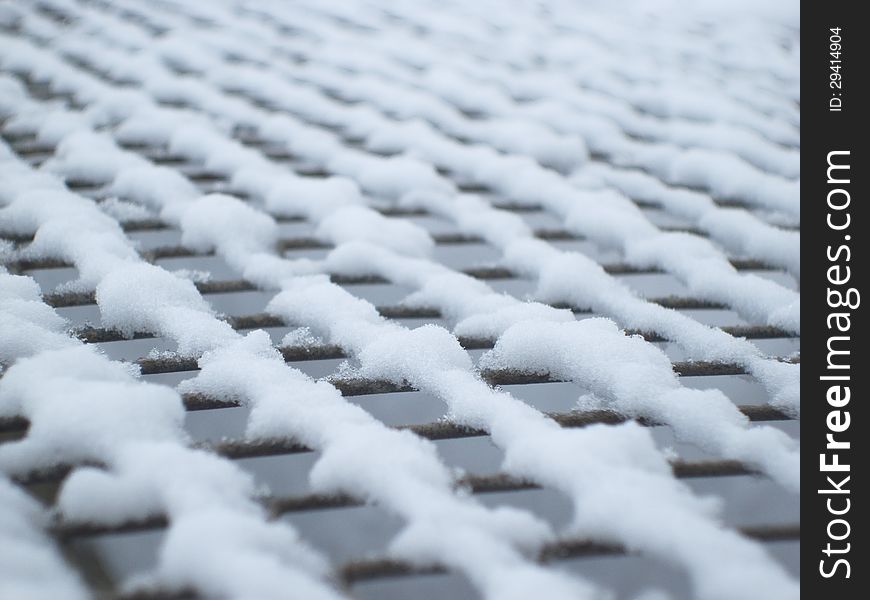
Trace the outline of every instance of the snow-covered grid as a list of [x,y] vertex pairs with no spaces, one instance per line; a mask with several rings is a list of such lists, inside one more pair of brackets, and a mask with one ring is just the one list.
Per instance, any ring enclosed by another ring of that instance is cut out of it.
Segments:
[[23,0],[0,8],[0,598],[606,598],[791,599],[799,596],[799,28],[792,3],[628,2],[246,1]]

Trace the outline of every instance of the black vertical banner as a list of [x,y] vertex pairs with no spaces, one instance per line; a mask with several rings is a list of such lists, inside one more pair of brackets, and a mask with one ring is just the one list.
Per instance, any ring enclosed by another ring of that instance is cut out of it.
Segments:
[[868,197],[870,131],[864,114],[870,106],[865,78],[870,59],[864,20],[858,17],[862,3],[803,2],[802,7],[801,74],[802,150],[801,160],[802,244],[802,432],[802,499],[801,584],[804,597],[846,600],[870,597],[869,568],[858,557],[866,555],[868,535],[864,525],[867,499],[858,489],[867,489],[868,415],[866,408],[870,370],[865,361],[866,329],[864,276],[870,260],[864,239],[870,226],[870,218],[865,207]]

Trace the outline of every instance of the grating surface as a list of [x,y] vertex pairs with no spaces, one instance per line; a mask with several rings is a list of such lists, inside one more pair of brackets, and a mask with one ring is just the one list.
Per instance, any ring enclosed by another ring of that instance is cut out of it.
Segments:
[[[607,32],[610,15],[600,6],[583,13],[557,2],[548,10],[520,3],[511,15],[476,6],[425,4],[51,1],[4,6],[0,39],[2,255],[8,273],[32,278],[40,295],[22,290],[21,278],[3,274],[4,343],[0,401],[0,465],[13,485],[37,499],[49,520],[32,522],[40,544],[63,553],[39,586],[44,597],[86,597],[523,598],[534,592],[551,597],[634,597],[654,590],[679,598],[793,598],[798,572],[799,267],[797,33],[780,26],[767,70],[743,59],[716,23],[686,17],[661,26],[662,33],[616,49],[655,17],[639,13]],[[137,367],[139,374],[94,375],[112,362]],[[689,75],[694,97],[667,94]],[[687,101],[709,94],[716,116]],[[601,62],[597,70],[572,63],[585,55]],[[726,589],[737,572],[748,582]],[[551,35],[551,51],[534,49]],[[718,498],[718,510],[697,500]]]

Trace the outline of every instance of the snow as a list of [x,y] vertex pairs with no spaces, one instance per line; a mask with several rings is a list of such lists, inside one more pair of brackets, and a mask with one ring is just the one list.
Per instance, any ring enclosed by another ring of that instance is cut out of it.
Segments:
[[[710,509],[669,476],[663,455],[655,449],[650,434],[633,424],[617,427],[564,430],[524,403],[488,387],[475,376],[468,357],[447,330],[430,324],[410,331],[383,321],[366,304],[322,280],[303,280],[275,297],[268,310],[289,319],[300,319],[327,335],[329,340],[354,350],[360,364],[360,375],[406,382],[445,399],[452,419],[460,423],[489,430],[495,443],[505,448],[507,472],[542,481],[568,494],[575,503],[575,528],[583,533],[627,540],[632,547],[659,553],[665,559],[676,559],[688,568],[700,592],[715,598],[719,592],[709,583],[745,570],[752,573],[752,583],[737,593],[745,594],[761,585],[772,597],[788,598],[797,589],[772,563],[760,568],[758,561],[767,562],[762,552],[739,549],[740,539],[709,521]],[[664,355],[637,339],[625,338],[611,322],[601,320],[584,327],[582,323],[557,324],[527,321],[514,327],[498,340],[490,365],[502,367],[504,355],[519,355],[517,361],[506,364],[548,370],[554,368],[554,359],[584,347],[580,361],[595,356],[594,367],[583,371],[582,382],[602,385],[599,390],[618,396],[630,406],[633,398],[653,403],[654,408],[641,411],[646,416],[664,417],[678,432],[702,425],[698,441],[758,463],[794,490],[799,487],[799,458],[790,439],[774,430],[749,429],[744,418],[722,394],[680,389]],[[626,368],[640,370],[637,378],[624,377],[624,345],[613,346],[613,354],[594,355],[597,348],[607,345],[610,334],[640,348],[640,359]],[[693,539],[661,539],[661,523],[692,523]],[[612,525],[604,516],[616,506],[632,514],[632,526]],[[658,398],[643,395],[651,379],[659,386],[663,370],[672,386]],[[639,479],[646,492],[642,506],[630,502]],[[549,344],[529,344],[529,334],[544,331]],[[576,330],[593,330],[587,340],[571,334]],[[550,343],[555,332],[566,332],[566,340]],[[334,307],[344,317],[336,320],[326,307]],[[709,419],[700,415],[701,406],[712,410]],[[721,562],[726,554],[735,561],[725,567]]]
[[158,331],[164,334],[179,336],[185,347],[179,350],[182,354],[198,354],[211,345],[211,335],[217,340],[232,335],[232,330],[227,326],[212,321],[210,307],[202,298],[192,282],[178,277],[158,267],[142,263],[115,270],[100,281],[96,287],[97,303],[101,309],[101,317],[105,326],[116,329],[128,335],[138,331]]
[[298,177],[288,173],[282,173],[281,177],[277,178],[275,169],[264,170],[242,168],[233,170],[232,185],[239,190],[264,197],[265,207],[278,216],[304,216],[314,220],[327,216],[346,205],[361,204],[363,200],[359,187],[354,181],[341,177],[331,177],[315,180]]
[[286,524],[266,523],[260,518],[234,510],[216,507],[203,507],[170,530],[160,555],[160,566],[156,575],[157,581],[178,587],[191,586],[210,595],[228,594],[237,597],[252,597],[270,599],[286,598],[287,590],[292,590],[300,596],[317,600],[335,600],[344,596],[324,583],[326,568],[323,559],[312,555],[302,548],[297,534]]
[[798,216],[800,191],[799,182],[787,182],[768,176],[754,168],[740,162],[731,155],[695,149],[687,152],[672,162],[666,177],[671,181],[687,185],[699,185],[707,187],[715,194],[727,198],[737,197],[764,206]]
[[162,208],[164,203],[195,198],[199,195],[195,186],[188,180],[176,171],[168,167],[162,167],[150,165],[144,165],[139,167],[125,168],[114,176],[109,189],[113,193],[120,197],[124,197],[157,209]]
[[120,200],[114,197],[109,197],[100,203],[99,209],[120,223],[151,218],[155,215],[144,206]]
[[[42,350],[68,347],[72,344],[65,334],[66,322],[47,306],[41,302],[38,285],[31,278],[0,272],[0,348],[0,363],[7,364],[20,357],[29,356]],[[15,416],[15,408],[4,410],[0,409],[0,414]]]
[[42,531],[48,522],[48,516],[38,503],[4,477],[0,476],[0,506],[4,507],[0,514],[0,582],[0,593],[3,597],[47,600],[60,597],[77,600],[89,597],[77,574],[65,564],[59,551]]
[[[78,346],[73,348],[43,352],[35,356],[17,361],[5,374],[0,399],[3,404],[17,403],[24,415],[31,419],[31,426],[25,439],[13,445],[4,446],[0,459],[3,470],[22,473],[40,466],[55,464],[65,459],[72,463],[111,459],[113,451],[131,439],[150,440],[168,440],[179,434],[183,412],[177,394],[168,388],[152,386],[135,380],[127,367],[120,363],[110,364],[91,347]],[[59,373],[49,378],[46,373]]]
[[[109,471],[85,467],[75,470],[63,483],[57,505],[65,519],[112,524],[168,511],[172,522],[157,574],[158,580],[183,587],[194,583],[209,589],[218,584],[243,596],[281,597],[281,583],[292,582],[310,597],[339,597],[324,581],[324,561],[305,546],[287,524],[267,524],[261,506],[253,501],[254,488],[251,476],[216,456],[187,448],[181,426],[184,412],[179,394],[170,388],[140,381],[131,365],[110,362],[92,346],[85,346],[59,333],[57,319],[43,303],[41,312],[28,306],[40,302],[33,279],[3,274],[2,317],[25,321],[31,329],[4,328],[4,337],[30,334],[31,345],[41,343],[41,347],[21,347],[4,339],[3,351],[15,353],[13,365],[5,372],[0,385],[0,414],[26,416],[31,424],[25,439],[6,443],[0,449],[0,468],[6,473],[23,473],[60,463],[96,462],[107,465]],[[85,597],[73,576],[66,572],[48,544],[40,541],[37,533],[18,527],[9,531],[4,521],[22,502],[13,496],[5,503],[0,535],[18,540],[16,547],[41,568],[40,575],[56,574],[48,583],[36,584],[24,571],[3,579],[3,585],[22,594],[34,587],[33,597],[62,592],[65,597]],[[201,300],[191,284],[161,279],[150,283],[165,294],[146,310],[158,305],[158,316],[174,333],[196,339],[191,318],[205,314],[187,306]],[[173,276],[148,265],[145,270],[125,274],[127,280],[106,279],[112,304],[123,304],[110,294],[121,294],[128,302],[137,297],[134,282],[146,281],[158,271],[173,280]],[[268,565],[269,579],[237,571],[239,561]],[[214,344],[218,336],[204,331],[202,339]],[[4,574],[10,567],[5,555],[0,562]],[[205,554],[212,558],[203,568],[199,560]],[[0,480],[0,493],[7,495],[5,482]],[[202,536],[203,530],[221,532]]]
[[104,136],[85,131],[74,131],[64,137],[57,147],[54,157],[47,162],[45,168],[51,171],[62,174],[68,179],[82,180],[97,183],[105,183],[111,180],[115,172],[126,167],[136,167],[143,164],[143,159],[129,154],[120,154],[113,151],[113,142]]
[[[183,385],[184,390],[213,394],[224,398],[245,399],[253,405],[247,435],[255,439],[293,438],[323,452],[311,473],[311,487],[322,492],[346,492],[373,500],[399,513],[409,521],[396,547],[405,557],[404,547],[415,550],[407,555],[423,564],[435,561],[462,569],[480,583],[504,579],[525,581],[530,578],[569,595],[588,595],[587,587],[528,564],[506,542],[535,547],[553,536],[546,525],[526,513],[506,508],[486,510],[472,498],[453,492],[451,472],[439,461],[434,445],[405,431],[389,430],[362,409],[345,401],[337,390],[325,382],[315,382],[298,371],[288,368],[263,331],[256,331],[236,343],[203,356],[200,375]],[[361,328],[371,326],[381,318],[370,308],[360,307]],[[309,294],[323,294],[321,286],[331,285],[323,280],[315,280]],[[299,287],[291,294],[303,303],[312,297]],[[467,356],[460,350],[459,355],[467,362]],[[522,575],[515,570],[521,565]]]
[[716,453],[761,465],[764,470],[795,491],[799,490],[799,455],[792,440],[777,429],[750,428],[748,419],[737,411],[733,403],[719,390],[692,390],[681,387],[668,359],[662,352],[639,337],[626,337],[611,321],[603,319],[586,319],[568,324],[526,321],[512,326],[498,340],[493,350],[481,359],[481,365],[493,368],[524,368],[581,383],[603,402],[602,408],[613,408],[618,412],[669,424],[677,436]]
[[452,186],[442,180],[432,166],[416,159],[405,157],[392,157],[386,158],[374,157],[351,151],[341,153],[329,160],[326,166],[333,172],[354,178],[363,189],[375,195],[395,199],[407,192],[422,189],[450,191]]
[[[47,431],[46,436],[27,437],[30,442],[10,449],[10,462],[28,468],[28,460],[48,460],[57,453],[52,445],[42,450],[38,444],[61,444],[63,454],[72,458],[109,460],[121,474],[110,476],[88,469],[76,471],[64,486],[59,503],[67,518],[113,522],[162,509],[181,517],[171,531],[163,552],[171,558],[176,544],[191,554],[191,543],[198,548],[211,540],[201,537],[194,542],[183,535],[190,506],[202,507],[202,500],[184,500],[191,493],[182,488],[184,495],[180,500],[171,494],[182,480],[197,494],[210,494],[211,470],[194,466],[194,457],[185,454],[185,461],[164,456],[167,451],[180,452],[176,445],[164,446],[149,437],[147,430],[140,432],[118,428],[120,439],[96,436],[92,444],[83,445],[74,432],[62,437],[53,428],[55,420],[32,410],[28,416],[42,426],[33,428],[34,432]],[[470,575],[481,582],[514,577],[521,573],[553,588],[578,593],[585,586],[530,565],[517,572],[516,566],[526,562],[517,551],[502,549],[494,560],[492,547],[505,547],[502,539],[537,546],[550,536],[547,528],[536,519],[504,508],[491,513],[467,498],[455,495],[448,470],[438,461],[430,444],[427,448],[427,461],[441,472],[436,498],[443,498],[436,508],[416,509],[412,514],[403,500],[412,496],[383,479],[384,466],[403,453],[395,440],[384,447],[383,457],[375,459],[371,473],[358,468],[349,470],[343,461],[339,473],[329,476],[316,474],[330,472],[328,460],[312,476],[313,485],[332,486],[351,473],[368,481],[376,474],[380,478],[385,502],[412,519],[412,525],[429,530],[419,522],[442,521],[464,513],[469,515],[451,526],[467,533],[469,525],[482,528],[473,540],[478,549]],[[227,324],[212,318],[192,285],[154,266],[130,263],[123,268],[110,270],[95,287],[104,324],[128,333],[137,330],[153,331],[177,339],[180,353],[197,355],[224,347],[232,347],[237,337]],[[210,212],[187,210],[179,223],[192,243],[208,246],[219,244],[221,253],[238,256],[241,263],[258,257],[248,246],[252,242],[262,243],[263,225],[274,226],[273,222],[233,198],[212,195],[194,201],[191,206],[207,204]],[[416,446],[423,442],[408,434],[396,434],[369,417],[365,426],[390,440],[395,437]],[[179,568],[164,559],[154,575],[162,581],[175,582]],[[221,375],[233,372],[247,379],[254,369],[232,354],[234,368],[221,367]],[[25,362],[18,362],[4,379],[4,383],[32,378]],[[203,568],[192,568],[189,559],[181,559],[183,582],[204,578]],[[114,393],[124,393],[134,404],[146,405],[139,393],[150,387],[143,383],[125,392],[112,385]],[[162,480],[154,480],[152,460],[177,464]],[[267,344],[280,371],[302,376],[285,365],[272,349],[266,334],[260,334],[259,341]],[[231,580],[231,587],[245,589],[258,586],[260,579],[237,577]],[[216,237],[196,215],[209,217],[211,210],[224,218],[216,221]],[[130,413],[132,427],[139,419],[161,423],[156,415],[139,415],[119,405],[120,414]],[[406,465],[408,475],[399,479],[417,490],[412,481],[419,476],[417,462]],[[355,445],[366,440],[364,432],[354,430],[346,442],[354,445],[353,455],[360,455]],[[163,388],[168,403],[178,411],[180,406],[176,392]],[[336,390],[330,387],[331,394],[354,415],[365,414],[345,403]],[[91,501],[95,488],[112,508],[104,509],[102,504]],[[234,501],[223,487],[217,497],[222,505]],[[230,524],[241,517],[216,511],[216,515]],[[171,415],[161,403],[149,407],[166,418]],[[454,564],[447,551],[437,555],[441,563]],[[186,469],[195,469],[206,480],[198,483]],[[417,539],[417,547],[431,547],[432,540]],[[98,429],[107,428],[107,423],[97,419],[93,425]],[[80,401],[90,412],[103,408]],[[282,409],[287,387],[280,385]],[[368,308],[371,318],[380,319],[372,306]],[[266,403],[275,391],[255,401]],[[244,558],[244,552],[234,552],[232,559]],[[283,422],[274,418],[269,421],[272,427]],[[87,382],[88,389],[99,388],[95,382]],[[31,368],[40,370],[51,366],[39,364]],[[80,212],[93,208],[81,203]],[[37,389],[40,399],[48,391]],[[106,420],[122,418],[110,413]],[[50,352],[39,355],[50,361]],[[156,433],[166,432],[169,422]],[[241,235],[247,222],[248,235]],[[273,581],[268,590],[278,590]],[[371,492],[372,482],[363,486]],[[36,213],[37,220],[48,216]],[[228,492],[241,486],[237,482]],[[240,543],[232,538],[225,543]],[[208,353],[202,363],[208,365]],[[219,460],[208,455],[209,462]],[[92,254],[101,254],[99,247]]]
[[[0,272],[0,415],[28,417],[31,425],[25,439],[0,445],[0,469],[14,475],[65,462],[78,463],[61,488],[57,509],[65,520],[109,524],[165,513],[170,523],[155,571],[124,585],[192,586],[204,594],[276,599],[292,588],[305,598],[337,598],[326,561],[286,524],[268,520],[250,476],[233,463],[188,445],[180,392],[242,402],[250,409],[245,435],[248,440],[294,440],[320,452],[309,480],[314,491],[359,496],[403,518],[388,554],[420,565],[441,564],[463,573],[486,598],[599,597],[603,591],[584,579],[537,564],[529,557],[561,533],[527,510],[487,507],[460,489],[431,442],[381,423],[324,380],[316,381],[285,363],[265,332],[237,333],[214,312],[190,279],[142,260],[117,220],[154,214],[181,233],[181,245],[197,252],[213,252],[243,278],[276,294],[266,309],[294,327],[284,345],[338,344],[351,358],[343,373],[409,384],[443,402],[450,420],[486,430],[505,454],[504,471],[559,491],[575,508],[568,533],[614,542],[671,562],[686,572],[699,599],[795,598],[798,586],[760,546],[720,524],[720,507],[677,480],[649,430],[634,423],[567,430],[508,392],[487,386],[478,373],[484,366],[547,373],[590,389],[585,404],[664,423],[679,437],[722,457],[744,460],[793,493],[799,489],[798,444],[774,427],[752,425],[723,393],[684,388],[664,353],[621,327],[660,333],[692,359],[739,363],[766,387],[773,405],[798,415],[800,367],[765,356],[756,345],[641,298],[589,257],[537,239],[521,215],[493,207],[492,199],[540,206],[567,229],[633,266],[659,268],[685,285],[693,297],[724,303],[746,320],[799,333],[799,294],[785,285],[733,269],[728,258],[750,256],[799,276],[798,235],[773,223],[799,224],[798,84],[793,49],[757,34],[756,24],[731,17],[708,42],[694,31],[696,12],[679,10],[656,37],[638,34],[641,16],[615,20],[603,7],[582,17],[557,1],[550,16],[486,3],[442,9],[398,3],[388,15],[351,3],[314,2],[235,9],[174,3],[147,11],[125,0],[114,7],[49,0],[70,22],[62,25],[33,10],[11,11],[20,31],[0,32],[0,67],[72,95],[77,105],[31,100],[17,77],[0,75],[0,109],[5,133],[57,146],[51,158],[35,170],[0,142],[0,228],[35,238],[4,254],[69,261],[80,273],[74,289],[95,290],[102,325],[128,335],[142,331],[166,338],[202,369],[176,389],[144,382],[130,366],[112,361],[67,335],[67,323],[45,304],[33,279]],[[520,300],[434,261],[435,242],[426,229],[407,219],[383,216],[374,205],[425,209],[467,236],[478,236],[501,253],[500,263],[534,282],[534,300]],[[327,274],[378,275],[412,290],[404,304],[440,309],[446,326],[408,328],[381,316],[375,306],[331,282]],[[202,194],[193,181],[118,144],[153,146],[228,177],[230,194]],[[316,239],[334,246],[324,259],[282,257],[277,250],[279,216],[304,217]],[[36,525],[25,536],[67,597],[82,593]],[[662,231],[633,200],[650,202],[704,234]],[[278,164],[235,137],[243,129],[292,154],[292,165]],[[492,339],[496,346],[475,364],[456,336]],[[67,189],[63,181],[105,186],[102,206]],[[789,39],[788,15],[764,13],[776,36]],[[493,190],[487,197],[458,193],[457,179]],[[328,172],[325,178],[294,175],[296,160]],[[0,514],[0,538],[9,514],[30,511],[15,499]],[[578,320],[559,301],[607,317]],[[159,40],[130,14],[169,30]],[[693,57],[695,77],[684,79],[686,56]],[[721,200],[739,199],[746,207],[720,207]]]
[[278,234],[277,225],[272,217],[261,212],[234,197],[220,194],[211,194],[203,196],[189,204],[181,218],[182,244],[200,252],[206,252],[220,246],[228,264],[242,271],[252,255],[270,252],[277,241]]
[[[631,203],[624,199],[621,205],[634,211],[635,230],[618,222],[626,218],[625,210],[614,215],[611,202],[590,202],[586,194],[580,194],[531,160],[483,154],[454,142],[445,142],[439,139],[440,134],[430,129],[419,143],[419,131],[409,131],[401,137],[393,138],[391,144],[420,153],[446,167],[493,187],[509,198],[528,203],[541,203],[564,216],[575,231],[594,236],[605,245],[623,246],[639,233],[649,235],[653,229]],[[373,171],[356,166],[368,163],[379,164],[385,169],[395,160],[408,161],[405,157],[384,159],[370,158],[366,160],[354,153],[341,153],[326,164],[329,169],[358,179],[366,191],[390,198],[399,194],[406,174],[413,173],[414,189],[405,191],[435,190],[450,191],[450,184],[431,171],[414,173],[419,168],[415,162],[402,167],[403,179],[394,174],[392,186],[385,187],[372,179]],[[759,306],[759,301],[745,299],[746,292],[740,292],[741,301],[738,305],[749,318],[771,321],[775,313],[777,323],[796,330],[799,326],[799,315],[794,311],[787,314],[780,310],[783,298],[788,298],[787,305],[796,299],[790,292],[765,284],[771,292],[763,297],[768,302]],[[757,199],[754,192],[744,195],[749,202],[757,201],[773,209],[789,211],[797,207],[794,184],[769,183],[763,174],[756,175],[751,166],[741,165],[731,166],[747,176],[748,186],[758,185],[765,189],[780,186],[783,192],[778,199]],[[717,301],[732,302],[734,287],[749,287],[758,282],[744,281],[741,276],[724,270],[723,288],[695,285],[700,280],[684,270],[676,269],[689,286],[703,296]],[[696,154],[689,154],[673,163],[681,170],[683,164],[690,164]],[[324,97],[324,102],[334,104],[332,113],[351,112],[334,101]],[[450,145],[452,151],[447,157],[442,149],[426,139],[434,137],[437,143]],[[608,237],[602,225],[617,229]],[[721,177],[703,170],[703,178]],[[260,74],[268,89],[269,75]],[[673,271],[672,263],[658,262]],[[370,99],[376,103],[384,94]],[[734,193],[730,188],[723,191],[726,195]],[[710,158],[709,154],[697,156],[701,159]],[[575,205],[586,198],[581,208]],[[714,183],[713,191],[721,191]],[[626,250],[627,258],[634,255]]]
[[408,256],[425,257],[431,255],[434,244],[427,232],[420,227],[403,220],[388,218],[370,210],[355,206],[336,210],[319,223],[315,232],[316,236],[337,246],[350,241],[369,241],[374,243],[385,242],[383,245],[401,254]]
[[771,226],[743,210],[717,207],[709,197],[694,191],[670,188],[654,177],[640,171],[626,171],[615,169],[607,165],[595,164],[575,173],[572,178],[580,185],[594,189],[607,185],[615,187],[631,198],[654,203],[674,214],[691,220],[714,240],[735,253],[756,256],[772,265],[785,268],[796,277],[800,275],[799,252],[799,234]]

